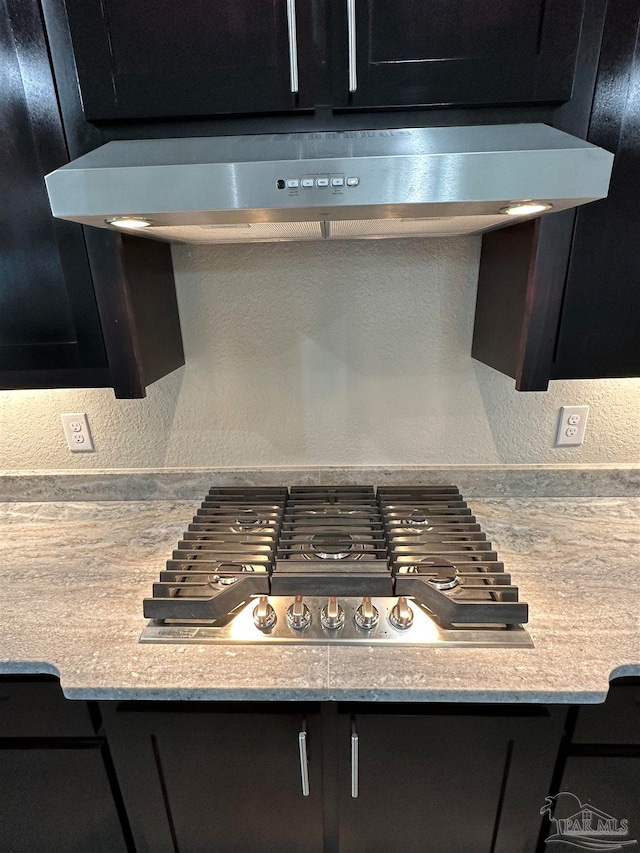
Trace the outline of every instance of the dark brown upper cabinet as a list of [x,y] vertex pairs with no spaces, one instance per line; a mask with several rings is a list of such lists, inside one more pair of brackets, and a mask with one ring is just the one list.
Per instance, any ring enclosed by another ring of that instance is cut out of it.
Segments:
[[[326,76],[330,73],[334,82],[330,106],[340,108],[453,105],[504,105],[565,102],[571,97],[584,0],[502,0],[490,3],[479,0],[340,0],[255,0],[251,2],[190,0],[178,4],[171,0],[66,0],[85,116],[88,121],[156,119],[293,112],[327,104]],[[332,71],[321,58],[323,49],[332,57]]]
[[640,375],[640,186],[640,5],[636,2],[611,3],[604,36],[588,140],[616,153],[608,198],[578,210],[553,368],[553,377],[559,379],[628,377]]
[[43,35],[33,4],[12,5],[13,16],[4,0],[0,0],[0,51],[3,57],[0,78],[0,110],[3,142],[0,166],[0,381],[0,388],[74,384],[108,385],[107,362],[82,227],[51,217],[43,175],[65,163],[68,157]]
[[516,379],[517,390],[546,390],[551,379],[605,378],[640,376],[640,254],[638,237],[640,233],[640,113],[640,0],[608,4],[593,95],[584,99],[589,108],[584,137],[616,154],[608,197],[573,211],[567,211],[485,235],[483,239],[472,354],[477,359]]
[[571,97],[584,0],[423,0],[417,3],[412,0],[333,0],[333,20],[334,104],[343,108],[453,105],[503,105],[565,102]]
[[66,387],[113,387],[117,397],[143,397],[147,385],[184,363],[169,245],[149,247],[148,241],[87,229],[52,217],[43,176],[71,159],[38,0],[0,0],[0,52],[3,58],[0,79],[0,123],[3,139],[0,171],[0,389]]
[[313,101],[310,3],[284,0],[214,0],[186,0],[180,3],[170,0],[66,0],[85,116],[90,121],[115,119],[123,120],[251,113],[287,112],[312,107]]

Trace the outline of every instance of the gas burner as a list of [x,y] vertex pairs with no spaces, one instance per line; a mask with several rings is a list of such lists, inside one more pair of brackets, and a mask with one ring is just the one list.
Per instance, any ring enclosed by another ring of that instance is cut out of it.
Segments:
[[406,518],[400,520],[400,524],[405,527],[410,531],[417,533],[428,531],[433,529],[429,520],[425,514],[421,510],[413,509]]
[[367,513],[356,509],[344,509],[335,504],[331,504],[326,507],[319,509],[313,509],[299,510],[298,514],[302,516],[310,515],[308,516],[352,516],[367,517]]
[[[208,582],[211,585],[215,585],[230,586],[238,581],[237,573],[255,573],[255,566],[245,563],[223,562],[218,564],[216,573],[209,577]],[[232,572],[235,574],[224,574],[227,572]]]
[[427,581],[431,586],[440,591],[448,591],[453,589],[460,585],[460,580],[458,575],[445,571],[435,576],[428,578]]
[[354,536],[343,531],[329,529],[310,536],[308,540],[313,553],[304,553],[305,558],[309,560],[317,559],[328,560],[362,559],[365,544],[356,540]]
[[230,575],[217,575],[217,574],[210,577],[208,581],[209,585],[213,587],[216,586],[227,586],[237,582],[237,577]]
[[432,559],[426,557],[417,560],[415,563],[408,565],[399,569],[399,573],[426,575],[425,566],[434,566],[434,575],[425,577],[426,582],[434,588],[440,591],[448,591],[460,586],[460,581],[457,568],[451,563],[435,565]]
[[268,524],[264,519],[260,517],[259,513],[251,509],[244,509],[238,511],[235,522],[229,529],[234,533],[263,532],[268,528]]
[[248,563],[224,562],[220,562],[217,567],[218,571],[223,573],[226,572],[253,572],[256,570],[254,565]]

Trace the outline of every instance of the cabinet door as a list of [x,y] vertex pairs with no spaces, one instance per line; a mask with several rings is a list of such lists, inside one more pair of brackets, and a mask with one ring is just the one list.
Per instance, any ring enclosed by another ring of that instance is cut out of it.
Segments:
[[19,738],[90,737],[96,733],[87,703],[80,701],[69,701],[64,697],[58,679],[51,676],[4,675],[0,677],[0,738]]
[[572,744],[587,745],[591,744],[606,745],[621,745],[630,744],[640,747],[640,682],[636,677],[619,678],[613,682],[604,704],[582,706],[578,709],[576,723],[572,738]]
[[[206,0],[135,0],[65,0],[70,24],[85,115],[88,120],[156,118],[288,111],[310,106],[310,64],[312,60],[310,4],[301,0],[217,0],[211,3]],[[298,61],[298,86],[292,79],[292,61]]]
[[211,853],[281,853],[286,850],[313,853],[323,850],[320,732],[315,716],[308,717],[309,796],[302,795],[299,735],[305,724],[303,713],[265,712],[245,706],[246,711],[219,712],[203,706],[173,703],[163,711],[128,702],[112,715],[105,711],[105,723],[111,750],[138,853]]
[[640,319],[640,252],[637,247],[640,230],[640,210],[638,206],[640,191],[640,34],[640,1],[610,3],[608,8],[588,140],[616,154],[608,197],[578,209],[572,251],[560,324],[553,379],[606,378],[640,376],[640,338],[638,334]]
[[[640,842],[640,755],[572,756],[568,759],[559,789],[560,793],[549,800],[547,824],[544,831],[548,842],[544,849],[550,853],[557,850],[566,829],[566,823],[563,828],[562,819],[573,817],[574,830],[565,843],[568,849],[582,848],[587,849],[616,850],[624,848],[615,842],[627,842],[631,848],[636,849],[632,841]],[[597,830],[608,823],[610,831],[603,834]],[[622,820],[628,822],[625,829]]]
[[[424,0],[418,3],[407,0],[332,0],[334,13],[334,99],[337,106],[366,107],[436,105],[496,105],[562,102],[570,99],[584,0]],[[349,94],[349,7],[355,8],[354,41],[357,88]]]
[[0,133],[3,139],[0,163],[0,369],[0,388],[108,384],[104,347],[82,228],[75,224],[52,219],[43,175],[64,164],[68,159],[37,1],[27,0],[0,0],[0,50],[3,66],[0,75]]
[[[454,707],[417,714],[356,714],[353,720],[342,719],[338,779],[339,814],[338,819],[339,848],[346,853],[387,853],[391,850],[422,853],[427,849],[445,853],[530,853],[535,849],[542,819],[539,812],[549,788],[561,733],[561,717],[551,718],[544,710],[523,716]],[[350,723],[358,737],[358,767],[354,770],[350,742]],[[354,799],[351,788],[353,772],[358,776],[358,796]]]
[[26,747],[22,740],[20,748],[0,748],[0,845],[4,853],[25,853],[62,851],[69,853],[126,853],[127,847],[104,766],[99,745],[92,748],[68,740],[62,748]]

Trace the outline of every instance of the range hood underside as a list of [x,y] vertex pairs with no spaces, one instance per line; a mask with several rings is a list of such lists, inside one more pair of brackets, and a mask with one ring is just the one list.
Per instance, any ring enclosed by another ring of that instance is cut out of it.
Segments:
[[420,236],[440,237],[470,234],[514,223],[510,217],[506,223],[504,214],[494,215],[478,215],[397,219],[370,219],[306,221],[294,222],[262,222],[231,224],[203,224],[152,226],[145,229],[145,236],[166,240],[193,243],[284,242],[289,241],[357,239],[375,239]]

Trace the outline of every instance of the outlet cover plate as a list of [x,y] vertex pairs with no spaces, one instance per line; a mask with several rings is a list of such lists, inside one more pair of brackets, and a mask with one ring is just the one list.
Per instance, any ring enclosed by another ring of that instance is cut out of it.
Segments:
[[69,450],[74,453],[94,452],[95,448],[88,422],[87,415],[83,413],[66,413],[61,415],[61,418]]
[[560,414],[556,439],[556,446],[578,446],[584,443],[587,420],[588,418],[589,406],[563,406],[560,410]]

